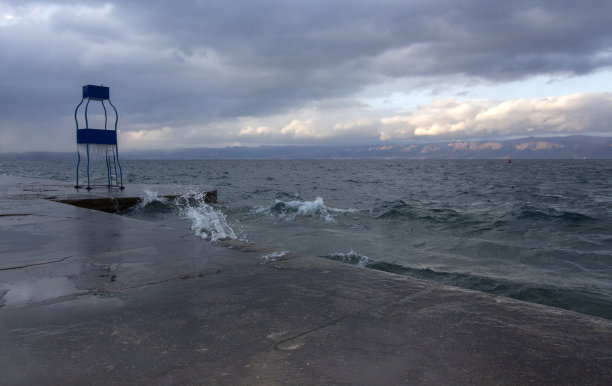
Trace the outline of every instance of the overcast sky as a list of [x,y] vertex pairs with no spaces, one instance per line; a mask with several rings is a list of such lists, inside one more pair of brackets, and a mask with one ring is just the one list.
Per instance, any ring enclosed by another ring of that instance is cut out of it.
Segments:
[[143,149],[275,144],[375,144],[393,141],[409,142],[507,138],[521,136],[585,134],[612,136],[612,0],[506,1],[482,0],[322,0],[217,0],[27,1],[0,1],[0,151],[69,151],[75,149],[74,109],[81,100],[81,85],[102,84],[110,87],[111,100],[119,111],[120,148]]

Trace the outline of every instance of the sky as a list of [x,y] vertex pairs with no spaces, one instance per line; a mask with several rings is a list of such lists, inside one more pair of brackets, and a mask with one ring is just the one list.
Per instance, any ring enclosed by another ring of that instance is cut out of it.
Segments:
[[[81,99],[83,84],[110,86],[110,99],[119,111],[119,149],[144,149],[276,145],[345,145],[505,139],[532,136],[591,135],[612,136],[612,0],[495,1],[491,0],[216,0],[28,1],[0,1],[0,152],[47,151],[70,151],[76,149],[74,111]],[[99,102],[92,102],[89,112],[91,127],[103,126]]]

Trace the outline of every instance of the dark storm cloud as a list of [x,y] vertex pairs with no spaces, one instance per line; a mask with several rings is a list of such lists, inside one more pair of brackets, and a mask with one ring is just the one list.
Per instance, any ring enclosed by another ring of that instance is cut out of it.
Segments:
[[[584,73],[611,64],[610,53],[612,39],[609,17],[612,12],[612,4],[608,1],[554,1],[544,2],[522,1],[504,2],[454,1],[308,1],[215,1],[187,2],[157,7],[148,2],[123,2],[120,7],[125,7],[125,14],[143,14],[135,23],[144,29],[173,39],[176,47],[188,54],[203,48],[212,48],[223,54],[227,61],[243,68],[284,69],[294,73],[305,71],[307,75],[320,69],[336,69],[341,76],[344,66],[353,71],[362,71],[363,83],[371,80],[365,75],[415,76],[437,74],[467,74],[494,80],[554,72]],[[420,61],[430,65],[419,66]]]
[[[612,33],[609,17],[612,13],[612,2],[608,1],[410,1],[292,1],[288,0],[248,1],[154,1],[127,0],[105,3],[74,1],[34,2],[21,0],[4,2],[12,9],[27,16],[2,26],[0,111],[5,125],[35,120],[38,113],[48,121],[50,116],[65,117],[67,108],[78,103],[80,84],[105,82],[120,100],[128,122],[148,123],[159,129],[165,125],[185,125],[203,121],[225,120],[234,117],[276,114],[327,101],[350,105],[349,98],[366,87],[396,78],[412,79],[422,85],[433,85],[441,75],[446,79],[471,77],[491,82],[503,82],[543,74],[583,74],[610,67],[612,63]],[[47,9],[47,16],[33,21],[26,14],[36,7]]]

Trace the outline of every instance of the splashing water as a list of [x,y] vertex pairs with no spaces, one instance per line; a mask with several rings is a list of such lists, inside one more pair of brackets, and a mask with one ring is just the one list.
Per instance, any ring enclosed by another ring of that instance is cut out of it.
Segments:
[[226,217],[220,210],[216,210],[210,205],[205,202],[205,193],[190,193],[180,196],[176,201],[181,217],[191,220],[190,228],[196,235],[214,242],[223,239],[237,239],[236,234],[227,222]]
[[227,224],[226,217],[222,212],[214,210],[210,205],[201,202],[201,205],[195,206],[189,206],[182,211],[184,217],[192,221],[192,225],[190,227],[194,234],[210,240],[215,241],[228,238],[233,239],[237,239],[237,238],[232,228]]
[[238,239],[235,233],[231,227],[227,222],[226,216],[221,211],[206,203],[205,202],[205,193],[190,191],[179,196],[174,200],[169,200],[160,196],[157,192],[148,188],[142,191],[141,202],[136,210],[146,211],[153,206],[157,212],[172,212],[181,219],[190,221],[190,230],[196,235],[211,241],[215,242],[222,239]]
[[157,192],[149,188],[145,188],[142,193],[140,197],[140,204],[139,204],[141,208],[151,204],[152,203],[157,201],[158,202],[167,202],[167,199],[163,197],[159,197]]

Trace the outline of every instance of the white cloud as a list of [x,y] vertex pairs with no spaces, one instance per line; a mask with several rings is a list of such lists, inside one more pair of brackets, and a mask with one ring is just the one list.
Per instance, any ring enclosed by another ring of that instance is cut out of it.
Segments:
[[238,136],[259,136],[263,135],[265,136],[273,134],[277,131],[267,126],[260,126],[256,128],[254,128],[250,126],[247,127],[243,128],[238,134]]
[[612,133],[612,93],[579,93],[570,95],[536,99],[519,99],[510,101],[498,102],[487,100],[477,100],[459,101],[454,99],[436,100],[428,105],[420,107],[408,114],[388,117],[381,119],[382,128],[380,136],[381,140],[404,139],[425,136],[455,138],[480,137],[484,135],[509,136],[532,134],[546,134],[559,133],[566,134],[580,132],[591,133]]
[[357,120],[337,123],[334,126],[334,131],[343,132],[341,131],[351,132],[357,129],[366,128],[370,127],[375,123],[369,119],[361,119]]
[[326,136],[326,133],[318,130],[314,123],[312,119],[305,120],[295,119],[288,124],[280,130],[280,133],[286,135],[290,135],[297,138],[320,138]]
[[0,3],[0,26],[19,23],[38,24],[46,22],[60,7],[54,4],[45,4],[39,3],[19,5],[12,6],[11,4],[2,2],[4,3]]
[[265,117],[249,117],[241,118],[243,124],[237,135],[241,140],[255,144],[273,144],[280,145],[293,144],[297,141],[310,144],[321,143],[352,143],[375,142],[378,137],[377,119],[367,118],[367,114],[353,107],[348,107],[329,110],[322,110],[315,108],[302,109],[285,114],[281,114]]
[[176,132],[176,130],[171,127],[164,127],[159,129],[145,130],[129,131],[125,132],[121,131],[119,133],[119,142],[122,147],[131,148],[158,148],[166,143],[173,140]]

